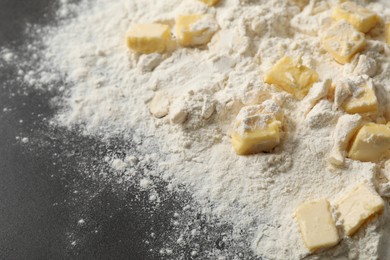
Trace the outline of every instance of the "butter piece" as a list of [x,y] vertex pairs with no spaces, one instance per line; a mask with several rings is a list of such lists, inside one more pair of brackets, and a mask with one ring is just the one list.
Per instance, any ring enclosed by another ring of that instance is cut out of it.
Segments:
[[127,34],[126,38],[128,47],[136,52],[141,53],[147,54],[155,52],[159,52],[160,53],[164,52],[171,39],[171,34],[169,25],[159,24],[136,24],[131,27]]
[[347,114],[339,118],[334,131],[333,136],[334,143],[331,151],[329,155],[328,160],[331,164],[338,166],[343,165],[344,161],[347,151],[348,145],[353,137],[361,127],[363,123],[362,117],[358,114],[351,115]]
[[365,36],[363,33],[357,31],[353,26],[346,22],[347,21],[342,20],[329,28],[325,33],[322,39],[323,48],[330,53],[336,61],[342,64],[348,63],[352,59],[355,54],[363,50],[366,45]]
[[374,87],[371,79],[367,77],[357,77],[356,80],[350,80],[341,84],[346,84],[349,86],[340,86],[343,87],[348,87],[350,92],[349,97],[343,102],[342,107],[347,113],[352,114],[357,113],[361,114],[374,113],[378,113],[378,101],[376,96]]
[[290,2],[297,5],[302,9],[309,4],[310,1],[308,0],[289,0],[289,2]]
[[287,56],[285,56],[281,59],[266,73],[264,81],[269,84],[274,84],[278,87],[287,92],[293,95],[299,99],[303,99],[307,94],[314,83],[318,81],[319,77],[317,73],[313,70],[305,66],[298,62],[293,61],[293,59]]
[[375,162],[380,160],[390,148],[390,131],[389,127],[385,125],[372,123],[368,123],[361,128],[357,134],[352,144],[348,154],[348,157],[352,159],[361,161],[366,162],[370,161]]
[[175,27],[176,34],[179,44],[186,47],[207,44],[211,39],[214,34],[218,29],[218,25],[215,19],[211,15],[195,14],[189,15],[179,15],[176,19],[176,29]]
[[283,114],[279,106],[272,100],[265,100],[261,105],[247,106],[242,108],[237,116],[233,126],[232,139],[232,145],[238,155],[244,155],[257,153],[271,150],[280,143],[280,129],[282,125],[283,118]]
[[348,1],[339,5],[333,9],[332,17],[337,21],[341,20],[345,20],[350,24],[357,30],[361,32],[366,33],[372,29],[380,20],[378,15],[370,10],[363,7],[353,2]]
[[387,44],[390,45],[390,23],[387,23],[385,26],[385,35]]
[[219,3],[220,0],[199,0],[202,2],[208,5],[209,6],[214,6]]
[[303,238],[305,245],[311,252],[315,251],[319,249],[331,247],[335,245],[339,242],[339,237],[337,229],[330,210],[330,205],[328,201],[324,199],[322,200],[307,202],[299,206],[295,214],[295,217],[298,222],[301,234]]
[[342,221],[344,230],[347,235],[352,236],[361,226],[368,218],[375,214],[379,213],[383,210],[384,206],[384,202],[380,196],[375,192],[369,188],[366,184],[361,184],[352,191],[337,203],[336,207],[340,215],[340,220]]

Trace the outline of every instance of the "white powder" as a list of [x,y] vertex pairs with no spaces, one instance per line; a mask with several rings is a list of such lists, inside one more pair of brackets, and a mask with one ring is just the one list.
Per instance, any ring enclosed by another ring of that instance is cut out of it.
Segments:
[[4,50],[0,51],[0,56],[4,61],[8,63],[13,61],[15,59],[15,55],[11,51],[7,49],[2,49]]
[[242,135],[247,131],[252,131],[256,129],[265,129],[268,123],[273,119],[282,117],[283,113],[280,108],[278,104],[273,100],[269,99],[258,105],[251,106],[247,106],[240,110],[236,118],[236,122],[232,126],[236,132]]
[[[311,256],[305,248],[292,214],[298,205],[307,200],[327,198],[332,202],[361,182],[366,181],[370,183],[376,178],[377,169],[374,164],[345,160],[344,168],[330,168],[326,160],[334,142],[332,138],[337,121],[342,112],[333,109],[331,102],[325,100],[317,101],[325,96],[321,86],[309,101],[303,114],[300,102],[285,94],[279,94],[286,117],[282,142],[273,152],[243,157],[235,154],[230,144],[229,129],[241,106],[261,103],[280,91],[263,83],[264,73],[283,55],[302,58],[303,64],[317,70],[322,80],[330,78],[334,80],[344,77],[347,71],[364,72],[374,77],[385,96],[383,104],[389,99],[390,86],[389,65],[389,48],[381,42],[381,37],[373,33],[370,46],[364,51],[368,65],[363,58],[354,63],[356,68],[338,65],[321,47],[318,30],[328,25],[329,9],[335,1],[311,1],[308,7],[301,12],[300,8],[283,0],[264,1],[224,0],[215,8],[209,8],[195,0],[174,0],[166,1],[125,0],[121,1],[97,0],[81,2],[77,7],[64,1],[59,14],[63,18],[69,13],[76,12],[75,17],[62,22],[58,28],[51,28],[43,36],[45,46],[43,68],[40,78],[43,83],[54,77],[50,72],[54,67],[59,75],[73,85],[65,101],[66,105],[56,118],[58,124],[68,127],[82,124],[85,134],[107,137],[131,138],[150,155],[143,158],[129,156],[123,161],[115,158],[108,160],[114,170],[121,171],[153,161],[158,167],[151,174],[170,182],[172,188],[185,185],[204,212],[231,223],[238,237],[241,229],[246,230],[253,251],[265,259],[291,259],[325,257],[348,257],[352,259],[385,259],[389,253],[387,242],[389,237],[388,210],[380,217],[361,229],[353,239],[344,239],[334,248]],[[177,14],[198,12],[214,14],[220,28],[206,48],[177,49],[169,55],[136,55],[128,52],[123,38],[130,24],[137,22],[164,22],[172,25]],[[389,6],[383,1],[370,3],[369,7],[385,18],[389,18]],[[146,177],[140,180],[139,187],[146,189],[153,186],[152,180]],[[149,199],[153,202],[160,200],[158,194],[152,190]],[[172,255],[171,249],[164,249],[163,254]],[[152,99],[162,92],[164,98]],[[149,145],[158,143],[158,150]],[[195,249],[190,255],[199,255]]]

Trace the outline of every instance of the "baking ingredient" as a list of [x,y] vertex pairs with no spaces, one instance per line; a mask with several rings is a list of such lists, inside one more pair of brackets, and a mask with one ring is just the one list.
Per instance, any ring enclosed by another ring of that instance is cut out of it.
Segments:
[[287,56],[285,56],[277,62],[265,75],[264,81],[269,84],[274,84],[283,90],[293,95],[297,98],[300,99],[304,98],[310,89],[313,84],[318,80],[318,74],[313,70],[307,67]]
[[366,33],[372,29],[380,20],[377,14],[364,7],[359,5],[354,2],[348,1],[342,3],[333,9],[333,18],[338,21],[343,19],[355,27],[355,29],[361,32]]
[[199,0],[203,2],[209,6],[213,6],[219,3],[220,0]]
[[346,235],[351,236],[360,228],[362,224],[366,221],[373,215],[377,214],[383,210],[384,206],[384,201],[378,194],[365,184],[361,184],[353,190],[337,203],[337,211],[339,212],[343,227]]
[[127,40],[127,44],[129,48],[137,52],[144,53],[160,52],[164,52],[169,41],[170,41],[171,37],[170,29],[168,25],[160,24],[136,24],[131,27],[126,36]]
[[359,32],[351,25],[344,20],[341,20],[329,28],[324,34],[322,41],[324,49],[328,51],[333,57],[336,61],[342,64],[350,62],[354,55],[359,52],[363,50],[366,45],[365,37],[363,33]]
[[373,84],[372,79],[366,76],[358,76],[340,80],[340,82],[336,85],[335,94],[335,105],[340,106],[348,113],[353,114],[357,113],[362,114],[368,114],[366,113],[374,114],[378,112],[378,101]]
[[157,118],[161,118],[166,116],[169,112],[169,108],[170,104],[169,97],[167,97],[166,93],[162,92],[158,92],[153,98],[149,106],[151,114]]
[[348,157],[352,159],[366,162],[369,161],[374,162],[378,161],[384,157],[390,148],[390,129],[385,125],[372,123],[368,123],[361,128],[353,141],[350,149],[348,153]]
[[334,131],[333,136],[334,143],[331,151],[329,155],[328,159],[330,163],[336,166],[342,166],[347,153],[347,149],[349,145],[352,138],[354,137],[358,130],[362,127],[363,123],[362,117],[358,114],[351,115],[343,115],[339,118]]
[[337,229],[331,213],[330,206],[329,202],[323,198],[322,200],[306,202],[304,204],[300,205],[295,214],[295,216],[299,224],[300,230],[304,241],[307,248],[312,252],[319,249],[330,247],[336,245],[339,241],[339,237]]
[[387,23],[385,26],[385,38],[388,45],[390,45],[390,23]]
[[308,4],[310,0],[289,0],[290,2],[297,5],[301,8],[303,8]]
[[187,47],[190,46],[203,45],[208,43],[218,28],[218,25],[215,20],[211,15],[193,14],[188,15],[179,15],[176,19],[176,36],[180,44]]
[[372,77],[377,73],[378,68],[376,60],[363,54],[360,54],[356,66],[353,71],[353,74],[358,76],[365,75]]
[[326,79],[326,80],[319,82],[315,83],[310,89],[309,92],[303,100],[302,99],[301,106],[302,110],[305,114],[306,115],[320,100],[328,96],[329,91],[331,88],[332,84],[332,80],[330,79]]
[[283,115],[279,106],[272,100],[268,100],[259,105],[247,106],[242,108],[236,118],[234,124],[232,138],[232,144],[237,154],[242,155],[257,153],[272,150],[280,141],[280,129],[282,125]]
[[[323,198],[333,202],[350,187],[356,186],[363,182],[372,183],[377,179],[379,165],[346,159],[342,167],[330,167],[326,159],[334,144],[333,134],[339,117],[346,114],[342,109],[334,109],[332,101],[324,97],[312,103],[314,105],[305,116],[301,101],[286,92],[264,83],[264,76],[282,57],[288,56],[318,73],[319,83],[329,78],[335,83],[342,78],[350,77],[356,65],[355,60],[342,66],[334,61],[328,53],[321,48],[321,35],[330,25],[331,7],[336,1],[313,1],[303,9],[287,0],[225,0],[214,9],[196,0],[131,0],[127,1],[85,0],[76,5],[64,0],[59,13],[71,12],[72,16],[59,22],[58,27],[41,29],[37,37],[44,44],[28,49],[41,57],[41,61],[17,75],[28,84],[61,86],[67,95],[61,100],[62,108],[52,120],[52,124],[71,129],[80,129],[84,133],[104,142],[114,139],[129,140],[135,145],[125,149],[113,148],[113,155],[107,159],[107,164],[114,167],[109,177],[122,183],[134,182],[157,208],[163,197],[160,182],[167,184],[167,189],[174,192],[185,190],[193,200],[188,207],[178,208],[177,212],[182,216],[190,208],[206,217],[199,220],[199,228],[192,232],[193,227],[184,220],[180,226],[175,224],[180,220],[174,219],[170,236],[164,249],[161,258],[182,259],[182,243],[189,243],[191,257],[196,256],[200,259],[248,259],[256,257],[266,259],[314,259],[319,258],[388,259],[389,227],[374,219],[351,240],[344,239],[332,248],[312,254],[305,246],[293,214],[302,203]],[[171,52],[142,55],[128,51],[123,39],[132,23],[162,23],[174,27],[176,16],[183,14],[207,14],[214,17],[220,27],[207,45],[196,48],[178,48]],[[230,131],[234,121],[242,107],[261,104],[270,99],[279,105],[284,115],[281,142],[269,153],[260,153],[249,156],[238,156],[232,148]],[[375,35],[375,29],[368,36],[367,46],[361,54],[376,61],[378,70],[372,75],[381,111],[387,105],[390,89],[388,47],[381,32]],[[211,218],[222,224],[228,223],[232,228],[228,231],[228,241],[223,249],[214,248],[216,241],[200,241],[198,233],[209,234]],[[166,116],[157,118],[151,114],[152,99],[163,92],[170,104],[165,109]],[[383,18],[389,17],[388,1],[377,1],[364,4]],[[380,219],[389,223],[389,213],[385,210]],[[212,250],[206,250],[203,243],[210,243]],[[192,242],[186,242],[185,237],[193,237]],[[134,147],[143,154],[134,154]],[[389,121],[384,112],[383,117]]]

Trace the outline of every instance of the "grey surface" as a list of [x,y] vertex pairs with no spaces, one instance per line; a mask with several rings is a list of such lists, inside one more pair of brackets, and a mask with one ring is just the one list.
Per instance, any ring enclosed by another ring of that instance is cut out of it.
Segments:
[[[118,195],[120,187],[85,176],[92,176],[96,167],[107,152],[108,147],[91,138],[85,138],[64,129],[49,129],[46,119],[52,117],[55,109],[49,106],[51,98],[58,93],[52,92],[42,92],[24,87],[22,82],[14,80],[16,76],[16,67],[1,63],[0,70],[0,259],[157,259],[159,254],[149,249],[159,246],[145,243],[152,229],[163,233],[175,202],[168,201],[157,212],[148,204],[147,197],[139,197],[133,190]],[[23,56],[23,46],[31,40],[24,33],[27,23],[43,25],[52,23],[56,2],[48,0],[0,0],[0,47],[6,47]],[[29,143],[22,143],[19,137],[29,137]],[[85,219],[85,224],[78,224],[79,219]],[[90,167],[91,173],[85,172]]]

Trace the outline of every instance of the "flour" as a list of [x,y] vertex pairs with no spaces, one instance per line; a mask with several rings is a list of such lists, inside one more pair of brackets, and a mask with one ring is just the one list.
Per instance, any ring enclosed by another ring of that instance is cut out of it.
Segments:
[[7,49],[3,49],[0,53],[1,56],[0,56],[5,62],[9,63],[14,60],[15,56],[15,54],[9,50]]
[[278,105],[273,99],[269,99],[258,105],[244,107],[238,114],[236,120],[238,122],[243,122],[241,123],[236,123],[233,127],[236,132],[242,135],[247,131],[253,131],[257,129],[265,129],[268,123],[275,118],[279,119],[283,117],[283,113]]
[[[388,251],[389,226],[385,224],[389,219],[388,210],[359,231],[354,239],[344,239],[334,248],[312,255],[305,249],[293,214],[299,204],[307,200],[327,198],[333,203],[342,194],[364,181],[373,184],[379,170],[373,163],[363,163],[346,159],[342,168],[329,166],[327,159],[334,144],[333,134],[342,111],[335,109],[332,102],[326,100],[330,79],[336,81],[352,73],[370,75],[384,94],[382,104],[388,103],[390,89],[389,66],[389,47],[383,43],[381,37],[372,33],[369,46],[355,63],[344,67],[334,62],[330,55],[322,49],[319,36],[324,28],[329,25],[329,10],[336,1],[312,1],[301,12],[301,7],[284,0],[221,0],[221,4],[212,9],[195,0],[181,0],[159,1],[131,0],[113,1],[107,0],[83,1],[77,6],[64,0],[58,16],[65,17],[70,13],[75,13],[74,18],[62,20],[58,28],[48,28],[42,35],[45,46],[43,54],[43,70],[37,70],[37,78],[45,82],[60,77],[73,86],[65,100],[65,106],[54,119],[54,123],[67,127],[82,125],[83,133],[99,136],[104,139],[112,137],[130,138],[147,152],[145,157],[108,158],[107,162],[116,171],[125,172],[126,176],[134,177],[134,167],[142,167],[152,160],[157,168],[149,171],[138,181],[141,188],[151,190],[150,201],[159,201],[159,196],[154,187],[152,176],[168,181],[172,190],[184,185],[204,212],[232,224],[236,238],[241,230],[246,230],[253,252],[265,259],[287,259],[339,257],[348,257],[352,259],[384,259]],[[129,53],[124,42],[126,31],[133,22],[162,22],[172,25],[176,16],[183,13],[206,13],[215,16],[219,28],[208,45],[200,48],[179,48],[167,54],[138,55]],[[276,95],[285,115],[282,143],[271,152],[247,156],[237,156],[231,148],[229,133],[233,120],[244,105],[255,105],[270,99]],[[264,83],[263,78],[265,72],[284,55],[292,56],[319,73],[321,81],[302,104],[290,95]],[[385,18],[390,18],[390,8],[385,1],[368,3],[369,7]],[[172,249],[164,249],[161,254],[173,255]],[[150,148],[149,144],[158,142],[158,149]],[[9,60],[11,55],[4,53],[2,58]],[[199,252],[195,249],[191,254],[194,258]],[[383,193],[390,189],[382,184]]]

